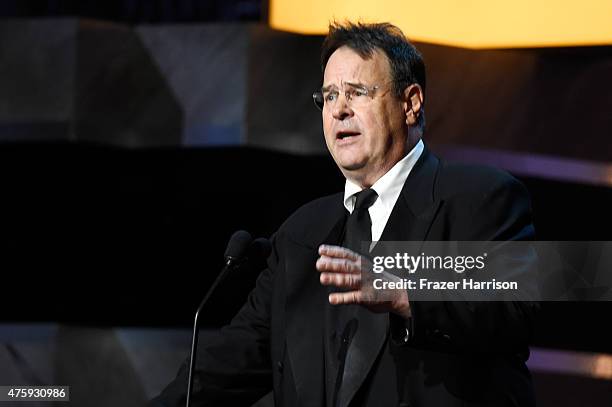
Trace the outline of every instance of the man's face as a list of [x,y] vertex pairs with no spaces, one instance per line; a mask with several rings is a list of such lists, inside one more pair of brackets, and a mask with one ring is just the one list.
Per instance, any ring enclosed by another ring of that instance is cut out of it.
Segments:
[[[370,186],[405,155],[407,146],[406,104],[394,96],[391,69],[388,59],[382,51],[376,50],[370,59],[365,60],[350,48],[343,46],[335,51],[328,60],[324,74],[323,89],[338,90],[337,99],[332,103],[326,101],[322,113],[324,134],[327,146],[334,160],[346,177],[366,187]],[[370,90],[377,87],[359,103],[355,103],[356,98],[348,102],[344,91],[353,88],[356,84]]]

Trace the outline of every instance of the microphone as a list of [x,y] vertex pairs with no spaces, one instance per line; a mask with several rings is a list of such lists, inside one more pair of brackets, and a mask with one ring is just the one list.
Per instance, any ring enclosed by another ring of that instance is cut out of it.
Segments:
[[242,230],[234,233],[231,237],[229,241],[224,255],[225,259],[225,264],[222,270],[207,292],[197,309],[195,314],[188,377],[188,383],[186,399],[186,407],[189,407],[193,385],[193,373],[196,357],[199,332],[199,314],[210,298],[218,286],[225,278],[229,273],[243,262],[246,254],[250,251],[259,253],[263,253],[265,249],[265,243],[261,242],[268,239],[257,239],[251,245],[252,237],[248,232]]
[[[251,250],[253,240],[249,232],[241,230],[234,233],[230,238],[224,254],[225,262],[225,266],[228,267],[232,266],[242,261],[247,251]],[[254,243],[263,239],[256,239]]]

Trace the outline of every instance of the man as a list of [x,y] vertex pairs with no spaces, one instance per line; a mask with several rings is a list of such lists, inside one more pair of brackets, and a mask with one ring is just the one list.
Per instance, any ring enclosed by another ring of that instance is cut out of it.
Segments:
[[[361,241],[482,240],[520,240],[533,238],[528,194],[516,180],[504,173],[489,169],[443,164],[423,144],[425,71],[421,56],[396,27],[388,24],[332,24],[322,50],[323,86],[313,97],[321,109],[326,145],[346,179],[345,192],[318,199],[297,210],[276,232],[268,267],[259,277],[257,285],[240,312],[199,355],[196,370],[194,405],[249,405],[272,389],[276,406],[534,406],[530,377],[525,365],[533,306],[523,303],[412,302],[406,290],[394,290],[394,297],[378,302],[365,295],[360,284]],[[161,405],[176,406],[184,404],[187,371],[185,367],[156,401]]]

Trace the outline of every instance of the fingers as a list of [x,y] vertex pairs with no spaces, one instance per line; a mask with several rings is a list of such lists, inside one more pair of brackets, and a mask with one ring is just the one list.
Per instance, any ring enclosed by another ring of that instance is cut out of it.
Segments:
[[317,270],[324,272],[355,273],[361,273],[361,263],[362,257],[358,254],[344,247],[327,245],[321,245],[319,248],[319,253],[321,257],[317,260],[316,265]]
[[361,291],[351,291],[347,292],[343,292],[331,293],[329,296],[329,303],[332,305],[353,304],[357,304],[361,303]]
[[361,281],[361,270],[359,261],[350,260],[345,258],[336,258],[325,256],[321,256],[316,263],[317,270],[321,272],[320,277],[321,284],[326,285],[331,285],[342,288],[358,288]]
[[354,252],[344,247],[327,245],[323,245],[319,247],[320,258],[316,261],[316,269],[321,272],[320,279],[321,284],[335,286],[339,288],[350,289],[358,289],[361,282],[361,256]]
[[344,258],[336,258],[323,255],[316,261],[316,269],[322,272],[354,273],[360,273],[361,269],[359,260],[352,260]]
[[361,284],[361,275],[352,273],[334,273],[322,272],[320,276],[320,280],[321,284],[327,286],[332,285],[340,288],[353,289],[358,289]]
[[342,258],[350,260],[355,261],[359,260],[360,256],[358,253],[354,252],[349,249],[340,246],[326,245],[320,245],[319,248],[319,254],[322,256],[327,256],[335,258]]

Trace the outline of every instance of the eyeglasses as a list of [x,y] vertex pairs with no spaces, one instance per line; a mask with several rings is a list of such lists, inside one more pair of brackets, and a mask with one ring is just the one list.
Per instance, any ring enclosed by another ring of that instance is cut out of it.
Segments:
[[[352,107],[362,107],[368,104],[374,97],[375,91],[379,89],[379,86],[367,87],[365,85],[351,84],[345,84],[346,90],[342,91],[344,94],[348,105]],[[341,92],[335,87],[324,87],[314,92],[312,96],[315,106],[321,111],[325,108],[333,108],[338,100]]]

